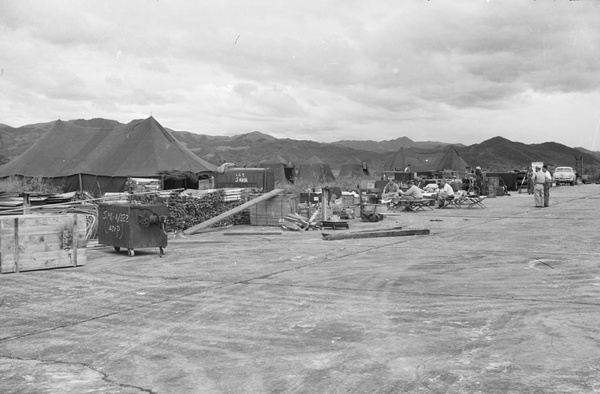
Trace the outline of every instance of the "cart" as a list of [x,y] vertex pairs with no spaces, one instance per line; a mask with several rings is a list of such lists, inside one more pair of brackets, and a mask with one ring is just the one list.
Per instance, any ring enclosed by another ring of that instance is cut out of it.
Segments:
[[98,243],[111,246],[118,252],[123,248],[127,248],[128,254],[132,258],[135,254],[135,249],[144,248],[159,248],[159,255],[164,254],[164,249],[167,245],[167,235],[164,226],[168,212],[167,206],[163,204],[142,204],[120,203],[107,203],[99,205]]

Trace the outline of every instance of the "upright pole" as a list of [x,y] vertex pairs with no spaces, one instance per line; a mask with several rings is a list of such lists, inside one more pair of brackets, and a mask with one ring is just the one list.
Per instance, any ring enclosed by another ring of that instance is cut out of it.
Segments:
[[24,193],[23,194],[23,214],[26,215],[30,214],[31,213],[31,209],[30,194],[26,192]]
[[321,194],[322,201],[321,205],[322,209],[322,221],[326,221],[328,220],[327,213],[327,205],[329,189],[325,188],[322,188],[322,196]]

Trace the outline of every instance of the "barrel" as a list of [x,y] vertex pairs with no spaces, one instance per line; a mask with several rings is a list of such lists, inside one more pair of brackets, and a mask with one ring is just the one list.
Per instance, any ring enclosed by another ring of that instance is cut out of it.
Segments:
[[487,197],[490,198],[494,198],[496,197],[497,189],[499,186],[499,178],[497,177],[487,177]]

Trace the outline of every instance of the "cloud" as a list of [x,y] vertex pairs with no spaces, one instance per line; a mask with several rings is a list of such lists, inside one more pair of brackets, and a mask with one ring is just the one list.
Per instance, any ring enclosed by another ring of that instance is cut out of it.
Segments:
[[[108,117],[126,122],[152,113],[169,128],[229,135],[257,129],[278,136],[301,136],[314,140],[349,139],[390,139],[406,135],[416,140],[449,138],[470,144],[509,131],[490,124],[490,118],[503,125],[509,119],[516,136],[529,135],[531,129],[541,130],[530,139],[553,138],[560,142],[570,142],[560,127],[570,123],[582,131],[596,126],[592,117],[571,118],[583,108],[597,114],[600,100],[600,29],[597,23],[599,8],[595,2],[489,1],[407,1],[382,0],[375,3],[356,1],[304,1],[230,0],[210,2],[130,0],[126,1],[6,0],[0,3],[0,67],[6,71],[0,81],[0,102],[9,105],[11,110],[0,123],[52,120],[57,112],[76,118]],[[545,121],[544,106],[565,105],[560,119]],[[589,101],[574,109],[569,99],[582,97]]]

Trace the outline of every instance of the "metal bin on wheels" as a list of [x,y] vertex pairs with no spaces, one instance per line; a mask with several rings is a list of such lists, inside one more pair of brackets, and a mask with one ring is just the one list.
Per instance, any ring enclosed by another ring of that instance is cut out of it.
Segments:
[[167,205],[161,204],[104,203],[99,205],[98,243],[111,246],[118,252],[122,248],[127,248],[128,256],[134,256],[134,250],[140,248],[159,248],[159,253],[164,255],[164,249],[167,245],[167,236],[164,227],[168,213]]

